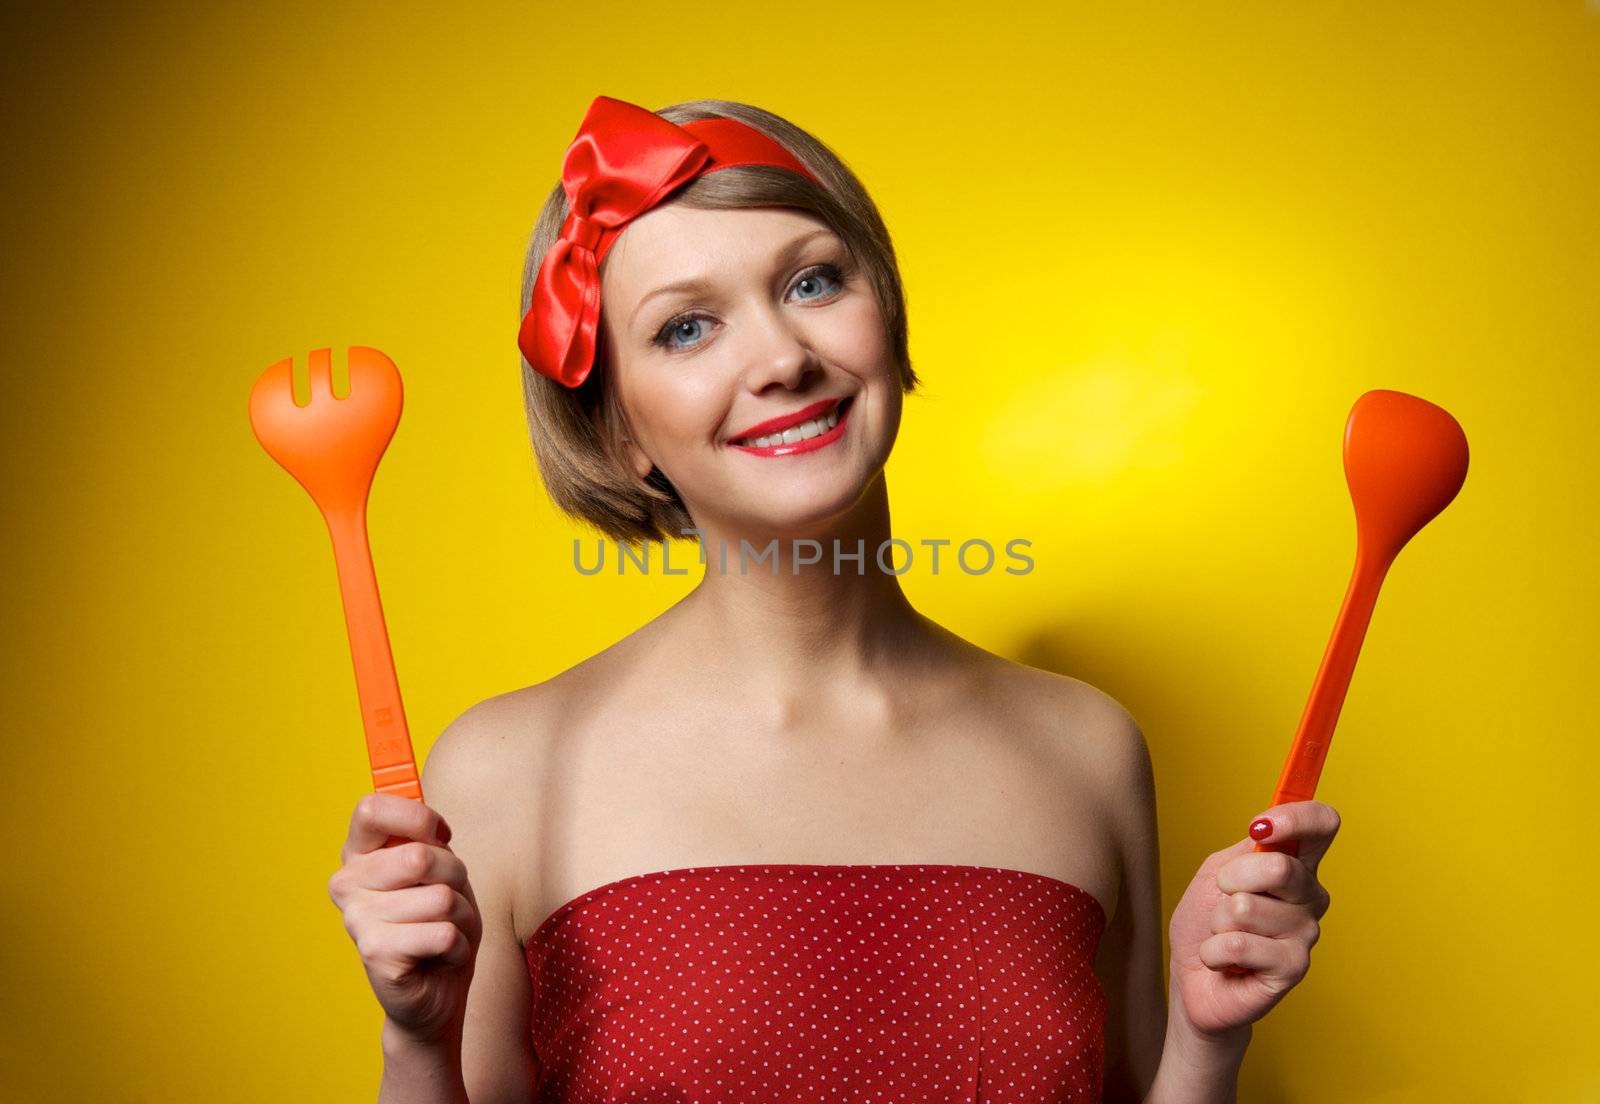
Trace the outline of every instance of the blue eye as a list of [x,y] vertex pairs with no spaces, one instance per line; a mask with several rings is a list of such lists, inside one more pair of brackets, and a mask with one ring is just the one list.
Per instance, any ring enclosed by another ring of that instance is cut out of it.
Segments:
[[[699,342],[693,339],[699,334],[697,329],[687,333],[683,331],[712,320],[702,312],[687,312],[668,320],[651,340],[652,344],[671,350],[681,351],[695,347]],[[807,285],[815,286],[824,281],[832,281],[837,285],[842,285],[843,277],[839,268],[831,264],[820,264],[809,269],[798,277],[792,287],[801,288]],[[826,293],[801,296],[801,301],[810,301],[827,297]],[[672,341],[672,337],[683,337],[689,340],[687,344],[677,344]]]
[[837,278],[835,274],[831,273],[825,268],[819,268],[811,271],[801,277],[796,283],[796,287],[809,283],[815,285],[822,278],[832,279]]
[[[670,341],[671,336],[685,336],[684,331],[691,327],[697,327],[704,321],[703,316],[697,315],[684,315],[667,324],[656,338],[654,343],[670,347],[684,347],[682,346],[673,346]],[[690,339],[696,335],[692,333],[687,335]]]

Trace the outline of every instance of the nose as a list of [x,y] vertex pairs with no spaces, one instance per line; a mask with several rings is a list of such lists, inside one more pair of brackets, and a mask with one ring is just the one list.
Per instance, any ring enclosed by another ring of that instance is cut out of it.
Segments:
[[759,393],[775,382],[792,390],[800,385],[807,373],[819,366],[817,359],[798,322],[786,316],[780,308],[770,307],[757,314],[747,332],[747,345],[743,352],[746,382],[751,391]]

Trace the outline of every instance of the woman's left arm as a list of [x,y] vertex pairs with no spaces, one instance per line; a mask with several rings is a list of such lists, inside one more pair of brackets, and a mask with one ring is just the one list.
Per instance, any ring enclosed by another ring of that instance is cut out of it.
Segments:
[[1169,926],[1170,945],[1168,1028],[1160,1065],[1145,1104],[1231,1104],[1236,1099],[1237,1075],[1256,1020],[1263,1018],[1308,972],[1310,951],[1320,937],[1320,920],[1329,907],[1330,896],[1317,879],[1317,868],[1339,829],[1340,815],[1330,806],[1313,800],[1276,805],[1257,818],[1271,821],[1270,843],[1298,841],[1298,855],[1275,851],[1255,852],[1251,836],[1206,858],[1176,907]]
[[1056,712],[1073,720],[1066,728],[1078,745],[1086,732],[1108,735],[1093,747],[1102,814],[1112,834],[1119,873],[1116,901],[1100,942],[1095,969],[1107,1000],[1102,1098],[1107,1104],[1234,1104],[1238,1075],[1254,1024],[1305,976],[1330,897],[1316,879],[1316,869],[1339,829],[1339,815],[1331,806],[1315,801],[1284,803],[1265,811],[1274,828],[1267,842],[1298,841],[1298,855],[1255,851],[1250,836],[1206,858],[1174,910],[1166,929],[1171,952],[1163,993],[1159,846],[1153,762],[1140,725],[1116,700],[1073,679],[1075,695]]

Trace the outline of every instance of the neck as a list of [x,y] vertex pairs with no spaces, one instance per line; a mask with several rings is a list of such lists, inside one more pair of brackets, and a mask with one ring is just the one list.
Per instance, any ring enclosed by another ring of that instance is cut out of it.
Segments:
[[[887,705],[895,680],[905,675],[905,660],[926,654],[938,635],[933,625],[912,607],[896,577],[879,568],[876,552],[891,535],[886,483],[882,474],[849,512],[823,523],[781,533],[754,534],[708,523],[700,537],[707,570],[698,586],[671,611],[701,652],[694,664],[720,673],[776,727],[791,728],[834,702],[877,700]],[[741,540],[749,543],[741,575]],[[726,547],[727,567],[723,570],[721,550]],[[809,538],[821,548],[800,543]],[[835,548],[841,558],[835,569]]]

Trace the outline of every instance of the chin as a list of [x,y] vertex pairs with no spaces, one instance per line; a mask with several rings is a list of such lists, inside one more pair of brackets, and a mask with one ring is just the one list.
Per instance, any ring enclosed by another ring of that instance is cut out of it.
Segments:
[[791,493],[767,498],[752,504],[744,516],[750,520],[750,529],[779,537],[802,536],[825,533],[841,523],[865,492],[867,484],[856,484],[846,488],[836,488],[826,491],[816,488],[794,487]]

